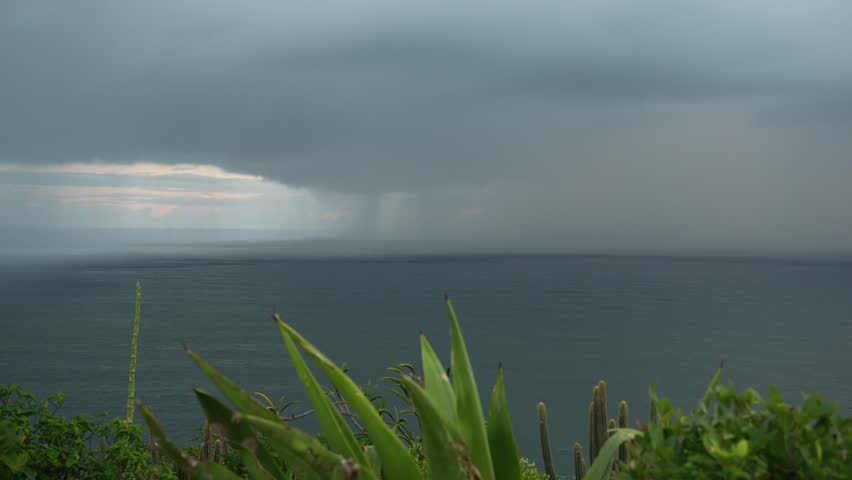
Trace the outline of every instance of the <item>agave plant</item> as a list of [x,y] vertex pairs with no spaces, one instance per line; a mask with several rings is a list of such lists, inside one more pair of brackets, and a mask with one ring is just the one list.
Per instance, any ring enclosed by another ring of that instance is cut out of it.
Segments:
[[[200,389],[194,390],[209,422],[225,435],[231,446],[239,450],[250,479],[296,479],[441,480],[518,480],[522,479],[521,464],[509,414],[501,366],[498,370],[486,422],[468,354],[451,302],[446,299],[450,322],[452,379],[424,335],[420,335],[423,379],[399,369],[399,384],[415,409],[425,454],[425,474],[396,432],[390,428],[362,389],[338,366],[276,314],[274,318],[320,425],[324,442],[294,427],[215,370],[199,356],[187,348],[187,353],[211,379],[234,409]],[[242,478],[219,464],[192,458],[170,442],[149,408],[140,408],[152,433],[159,441],[162,452],[193,478],[216,479]],[[612,462],[621,444],[636,432],[625,429],[615,429],[584,477],[590,480],[608,479],[612,472]],[[326,376],[364,428],[369,444],[364,448],[337,406],[329,397],[302,356],[303,352]]]

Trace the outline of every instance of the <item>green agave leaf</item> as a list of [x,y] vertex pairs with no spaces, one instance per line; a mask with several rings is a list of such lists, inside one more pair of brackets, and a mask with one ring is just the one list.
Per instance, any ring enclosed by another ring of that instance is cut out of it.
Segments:
[[384,478],[388,480],[410,480],[422,477],[416,464],[405,446],[397,436],[385,423],[376,409],[360,388],[337,366],[288,324],[279,320],[279,324],[291,337],[313,360],[324,372],[365,426],[368,435],[378,451],[382,463]]
[[421,332],[420,336],[421,350],[425,388],[426,392],[446,418],[453,423],[457,422],[456,407],[456,397],[445,368],[425,336]]
[[496,480],[521,480],[520,456],[516,444],[511,424],[505,391],[502,364],[498,369],[497,379],[491,397],[487,427],[487,432]]
[[234,412],[220,401],[201,389],[195,388],[195,393],[210,424],[218,426],[231,444],[239,447],[243,461],[249,471],[250,477],[258,479],[271,478],[284,480],[286,477],[273,456],[258,440],[257,436],[250,426],[244,423],[232,423]]
[[[222,375],[199,356],[193,352],[188,347],[184,347],[187,353],[211,379],[217,387],[234,406],[239,411],[244,414],[250,414],[277,423],[284,424],[277,414],[264,407],[259,403],[250,395],[230,380]],[[281,454],[284,461],[292,468],[298,468],[300,464],[305,462],[300,458],[289,454],[286,451]],[[304,475],[310,475],[309,471]]]
[[192,478],[203,478],[213,480],[241,480],[242,477],[235,474],[223,466],[215,463],[203,462],[191,457],[177,447],[166,435],[162,427],[153,414],[150,408],[143,406],[138,400],[136,403],[141,413],[153,436],[160,444],[161,451],[179,467],[189,473]]
[[457,413],[462,433],[470,450],[470,454],[474,464],[479,471],[482,480],[494,480],[495,478],[482,409],[481,402],[468,355],[462,335],[451,301],[446,297],[446,302],[450,319],[452,358],[452,371],[455,386]]
[[328,450],[314,437],[282,422],[272,421],[252,415],[238,415],[233,418],[235,423],[246,422],[267,439],[271,447],[287,460],[288,467],[294,472],[299,479],[307,478],[320,480],[333,479],[347,479],[356,478],[361,468],[359,465]]
[[621,444],[631,439],[636,435],[640,435],[643,433],[634,429],[615,429],[599,451],[597,456],[587,472],[584,480],[605,480],[609,479],[612,473],[612,467],[614,458],[618,451]]
[[431,480],[464,480],[472,477],[467,470],[464,454],[466,449],[461,440],[461,433],[457,431],[451,433],[454,428],[447,423],[444,416],[438,411],[438,407],[425,390],[409,377],[403,376],[401,380],[415,406],[420,425],[427,462],[427,478]]
[[185,351],[196,363],[213,382],[222,393],[233,405],[237,410],[243,413],[250,414],[264,418],[279,421],[277,414],[264,407],[259,403],[250,395],[233,382],[224,376],[186,346]]
[[366,478],[375,480],[378,476],[372,470],[364,452],[339,410],[332,403],[328,396],[311,371],[286,329],[281,326],[282,322],[279,316],[275,314],[275,318],[300,380],[304,386],[321,427],[323,433],[327,439],[332,450],[354,460],[363,467],[362,474]]

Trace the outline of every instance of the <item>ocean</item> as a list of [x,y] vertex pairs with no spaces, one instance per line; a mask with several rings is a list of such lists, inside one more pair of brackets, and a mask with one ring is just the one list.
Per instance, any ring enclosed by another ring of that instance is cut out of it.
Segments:
[[[276,310],[335,361],[345,363],[356,380],[377,385],[378,392],[389,393],[382,379],[390,366],[403,362],[419,363],[418,331],[423,330],[445,362],[449,361],[448,323],[443,298],[446,292],[454,301],[486,406],[499,362],[503,362],[512,421],[523,455],[540,462],[535,404],[541,400],[548,404],[551,434],[558,468],[568,472],[573,442],[587,443],[587,411],[593,385],[602,378],[608,382],[611,412],[621,398],[629,402],[631,418],[647,419],[649,384],[687,410],[694,407],[715,370],[724,362],[723,382],[765,390],[776,384],[791,402],[799,401],[801,391],[814,391],[840,404],[844,414],[852,414],[852,264],[843,262],[647,256],[500,255],[291,258],[221,248],[193,256],[187,248],[169,256],[155,253],[63,256],[0,262],[0,383],[16,383],[41,395],[61,391],[66,395],[65,414],[106,412],[124,416],[136,280],[144,286],[135,395],[152,407],[176,441],[190,442],[204,421],[191,387],[213,388],[182,350],[184,342],[245,388],[277,399],[306,400],[271,315]],[[317,428],[308,417],[300,424],[309,431]]]

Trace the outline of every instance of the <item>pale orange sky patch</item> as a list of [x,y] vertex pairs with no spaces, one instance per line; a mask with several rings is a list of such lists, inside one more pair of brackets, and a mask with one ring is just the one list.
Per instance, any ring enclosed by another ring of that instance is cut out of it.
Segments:
[[14,164],[0,164],[0,172],[17,172],[55,174],[78,174],[124,176],[156,177],[167,176],[189,176],[228,180],[262,181],[264,177],[230,172],[216,166],[184,163],[176,164],[162,164],[146,162],[129,164],[99,163],[73,163],[57,165],[39,166],[26,166]]
[[15,186],[36,195],[72,201],[85,201],[89,199],[100,197],[117,197],[124,196],[145,199],[168,198],[185,198],[219,200],[246,200],[261,197],[262,193],[230,192],[214,191],[208,192],[177,189],[155,189],[136,187],[81,186],[72,186],[62,185],[58,186],[48,185],[21,185]]

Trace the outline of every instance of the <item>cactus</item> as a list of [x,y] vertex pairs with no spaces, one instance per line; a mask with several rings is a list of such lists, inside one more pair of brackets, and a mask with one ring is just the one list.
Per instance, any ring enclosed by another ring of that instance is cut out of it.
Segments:
[[594,462],[601,448],[609,436],[607,429],[607,418],[606,391],[607,387],[605,382],[602,379],[593,389],[593,400],[590,408],[589,419],[590,443],[589,448],[590,462]]
[[136,286],[135,317],[134,322],[131,346],[131,359],[129,371],[127,409],[127,423],[133,423],[134,419],[135,376],[136,372],[138,337],[140,321],[142,294],[141,284],[137,281]]
[[[626,401],[621,401],[619,404],[619,419],[618,424],[619,428],[628,428],[628,405]],[[628,455],[626,445],[622,444],[619,448],[618,459],[619,464],[623,463],[624,465],[628,465]]]
[[205,420],[202,430],[201,441],[199,448],[199,460],[222,464],[224,463],[224,458],[228,450],[226,439]]
[[584,458],[583,459],[582,447],[580,443],[575,443],[574,448],[574,464],[575,480],[581,480],[585,477],[586,471],[586,464]]
[[[590,404],[588,413],[589,429],[589,462],[593,463],[604,445],[611,435],[612,431],[619,427],[626,428],[628,420],[628,404],[624,401],[619,402],[619,409],[618,422],[614,419],[608,419],[607,410],[607,383],[601,379],[592,389],[592,400]],[[585,474],[585,460],[582,455],[581,445],[576,442],[574,455],[575,475],[578,479],[582,478],[581,474]],[[627,463],[627,455],[626,448],[622,446],[618,452],[617,460],[613,460],[613,469],[623,462]]]
[[217,438],[214,443],[212,458],[213,463],[219,463],[223,460],[222,447],[222,440],[219,438]]
[[[590,461],[593,461],[593,455],[595,455],[594,447],[597,443],[597,432],[595,427],[596,423],[595,412],[596,412],[594,400],[589,405],[588,417],[589,423],[589,451]],[[597,386],[593,388],[593,398],[596,394]]]
[[558,479],[553,465],[550,444],[548,428],[546,405],[541,401],[537,406],[542,454],[545,470],[550,479]]
[[156,441],[152,438],[149,443],[149,448],[151,456],[151,464],[155,466],[159,465],[161,460],[159,445]]
[[199,451],[199,459],[203,461],[211,459],[212,455],[212,434],[209,422],[205,419],[204,425],[202,431],[201,443]]

